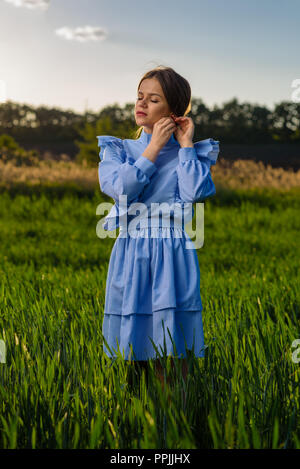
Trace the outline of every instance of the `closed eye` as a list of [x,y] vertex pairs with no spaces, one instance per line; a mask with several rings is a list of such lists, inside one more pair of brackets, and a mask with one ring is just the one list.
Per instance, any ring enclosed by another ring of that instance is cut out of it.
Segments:
[[[160,101],[155,101],[151,100],[151,102],[156,103]],[[137,98],[137,100],[143,99],[141,98]]]

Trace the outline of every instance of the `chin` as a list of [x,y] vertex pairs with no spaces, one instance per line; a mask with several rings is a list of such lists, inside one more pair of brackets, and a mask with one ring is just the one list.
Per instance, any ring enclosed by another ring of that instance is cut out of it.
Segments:
[[136,116],[136,121],[141,122],[145,122],[147,118],[147,116]]
[[147,124],[141,119],[136,119],[136,125],[139,127],[145,126]]

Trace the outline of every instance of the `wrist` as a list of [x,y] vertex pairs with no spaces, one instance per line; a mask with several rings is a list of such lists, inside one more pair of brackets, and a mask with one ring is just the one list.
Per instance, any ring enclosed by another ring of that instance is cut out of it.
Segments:
[[158,154],[161,150],[161,147],[155,143],[151,141],[150,142],[147,148],[148,148],[154,153],[158,155]]
[[142,156],[146,157],[148,159],[153,163],[155,163],[156,160],[160,151],[157,146],[153,145],[154,144],[150,142],[142,154]]
[[181,148],[190,147],[192,147],[193,149],[194,145],[193,143],[190,139],[190,141],[186,141],[181,143],[180,146],[181,144]]

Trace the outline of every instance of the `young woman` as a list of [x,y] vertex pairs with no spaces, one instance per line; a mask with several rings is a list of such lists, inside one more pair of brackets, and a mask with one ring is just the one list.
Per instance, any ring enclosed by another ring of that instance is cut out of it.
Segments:
[[[187,205],[202,201],[216,192],[209,168],[216,163],[219,151],[219,142],[211,138],[193,143],[194,124],[191,118],[186,116],[191,107],[191,90],[188,81],[169,67],[157,67],[144,75],[140,81],[135,108],[135,120],[140,128],[136,139],[122,139],[111,136],[97,136],[100,148],[99,181],[101,190],[115,200],[115,205],[105,219],[103,229],[112,230],[120,226],[120,231],[112,250],[108,268],[103,326],[103,334],[111,350],[120,350],[126,360],[130,359],[145,363],[152,358],[157,358],[154,345],[161,353],[182,358],[184,380],[187,375],[186,350],[194,351],[196,357],[204,357],[204,341],[202,317],[202,304],[200,294],[200,272],[196,250],[187,248],[186,242],[190,240],[181,223],[182,219],[175,215],[175,207]],[[147,210],[142,211],[139,227],[130,231],[130,222],[137,213],[135,203],[143,203]],[[155,366],[163,385],[162,371],[158,358]],[[119,197],[127,195],[127,204],[121,203]],[[104,350],[110,357],[114,356],[104,344]],[[162,204],[161,221],[157,204]],[[167,224],[165,218],[171,214]]]

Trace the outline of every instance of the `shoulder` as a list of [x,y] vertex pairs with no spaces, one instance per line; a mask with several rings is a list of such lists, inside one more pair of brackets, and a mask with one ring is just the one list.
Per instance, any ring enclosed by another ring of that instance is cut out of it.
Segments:
[[216,164],[220,149],[219,148],[219,141],[212,138],[208,138],[194,143],[194,147],[198,156],[208,158],[211,162],[211,164]]
[[119,156],[123,153],[124,148],[123,139],[114,136],[106,135],[102,135],[96,137],[98,141],[98,146],[101,148],[99,156],[102,161],[104,158],[104,153],[105,151],[107,155],[106,147],[107,147],[113,150],[113,152]]
[[123,139],[114,136],[106,135],[103,135],[95,137],[98,139],[98,145],[99,147],[108,145],[109,144],[113,144],[121,148],[123,148]]

